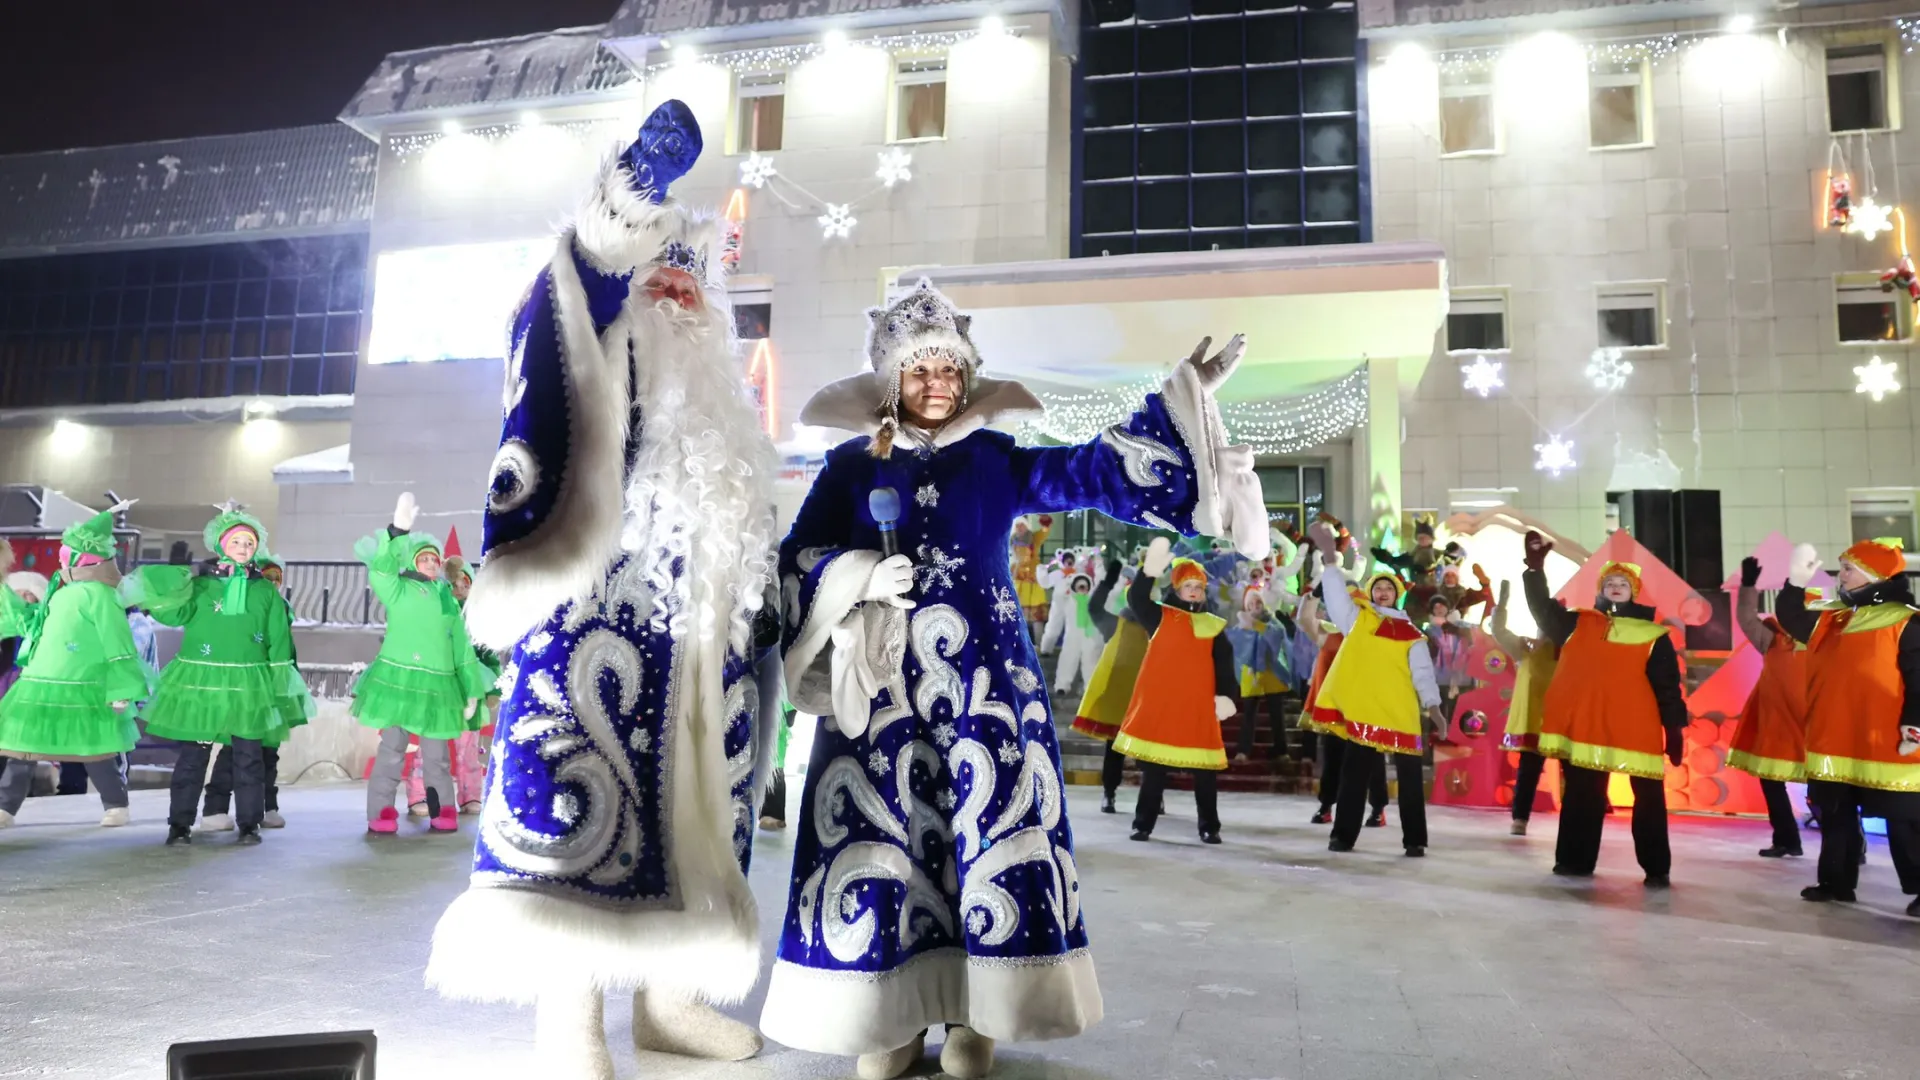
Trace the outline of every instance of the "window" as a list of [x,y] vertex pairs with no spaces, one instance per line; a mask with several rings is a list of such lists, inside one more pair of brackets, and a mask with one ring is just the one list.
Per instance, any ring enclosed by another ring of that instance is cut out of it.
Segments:
[[1357,72],[1357,20],[1352,5],[1263,5],[1201,0],[1175,5],[1096,4],[1085,12],[1080,36],[1078,162],[1073,189],[1073,256],[1359,243],[1369,239],[1360,169],[1363,160]]
[[1877,344],[1905,340],[1912,335],[1912,305],[1906,302],[1904,293],[1884,291],[1880,286],[1879,276],[1871,272],[1839,274],[1835,280],[1835,301],[1837,340],[1843,344]]
[[1317,515],[1326,509],[1327,467],[1322,464],[1283,464],[1257,467],[1255,471],[1261,483],[1269,519],[1284,532],[1303,531]]
[[1507,293],[1498,289],[1477,289],[1473,290],[1456,290],[1451,293],[1446,325],[1446,347],[1449,352],[1505,351],[1509,348],[1506,331]]
[[895,65],[888,142],[902,142],[945,138],[946,129],[947,77],[946,57],[939,57],[898,60]]
[[1861,44],[1829,47],[1826,51],[1827,91],[1830,132],[1888,129],[1897,126],[1895,111],[1897,100],[1893,83],[1897,68],[1889,62],[1889,46],[1884,40]]
[[742,74],[737,81],[731,153],[770,153],[783,148],[785,73]]
[[1500,148],[1499,129],[1496,115],[1493,79],[1490,71],[1443,72],[1440,77],[1440,124],[1443,155],[1498,153]]
[[1589,76],[1590,147],[1596,149],[1643,147],[1652,143],[1648,62],[1643,58],[1618,62],[1605,62],[1595,65]]
[[1664,285],[1658,282],[1601,284],[1598,288],[1598,338],[1602,347],[1639,348],[1660,348],[1665,346]]
[[1916,526],[1916,490],[1908,488],[1851,489],[1849,493],[1852,541],[1898,538],[1903,541],[1904,551],[1920,550],[1920,539]]

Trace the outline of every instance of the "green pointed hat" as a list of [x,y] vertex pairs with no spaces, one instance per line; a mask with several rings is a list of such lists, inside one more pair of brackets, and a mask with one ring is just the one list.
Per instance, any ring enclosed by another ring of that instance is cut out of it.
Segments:
[[227,503],[215,518],[210,521],[203,532],[203,539],[208,550],[217,558],[221,553],[221,539],[234,528],[246,528],[253,532],[257,540],[256,561],[260,558],[258,553],[266,549],[268,538],[266,531],[261,523],[236,503]]
[[86,520],[67,527],[62,534],[62,544],[74,553],[92,555],[105,559],[114,557],[116,549],[114,534],[115,515],[133,504],[130,500],[118,503]]

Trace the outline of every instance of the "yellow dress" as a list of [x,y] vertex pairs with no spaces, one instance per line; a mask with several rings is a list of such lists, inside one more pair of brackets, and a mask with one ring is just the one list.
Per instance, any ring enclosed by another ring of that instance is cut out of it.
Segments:
[[1150,639],[1139,623],[1130,618],[1122,617],[1113,638],[1106,643],[1071,726],[1076,730],[1103,741],[1111,741],[1118,732],[1126,714]]
[[[1017,599],[1022,606],[1031,612],[1044,610],[1049,604],[1050,596],[1047,590],[1037,582],[1037,569],[1040,559],[1040,552],[1051,530],[1050,525],[1029,531],[1029,540],[1010,539],[1011,567]],[[1030,614],[1031,618],[1041,619],[1042,615]]]

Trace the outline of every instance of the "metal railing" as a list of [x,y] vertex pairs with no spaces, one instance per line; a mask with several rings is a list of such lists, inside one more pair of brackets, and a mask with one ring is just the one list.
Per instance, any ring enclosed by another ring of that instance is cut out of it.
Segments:
[[284,568],[283,589],[297,623],[374,626],[385,625],[385,608],[370,590],[367,566],[359,561],[289,561]]

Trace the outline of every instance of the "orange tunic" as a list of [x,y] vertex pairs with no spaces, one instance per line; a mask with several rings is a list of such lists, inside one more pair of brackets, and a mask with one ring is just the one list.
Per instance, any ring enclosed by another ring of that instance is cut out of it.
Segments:
[[1805,780],[1807,709],[1806,652],[1769,618],[1775,637],[1763,656],[1761,674],[1743,710],[1729,748],[1727,764],[1764,780],[1796,781]]
[[1906,687],[1897,665],[1900,639],[1912,611],[1900,605],[1885,604],[1854,610],[1823,611],[1810,639],[1806,655],[1807,726],[1805,767],[1807,779],[1840,782],[1887,791],[1920,792],[1920,754],[1902,758],[1897,751]]
[[1227,766],[1220,722],[1214,710],[1215,684],[1212,640],[1225,629],[1225,621],[1216,616],[1163,605],[1160,625],[1150,639],[1127,713],[1113,744],[1115,751],[1138,760],[1183,769],[1224,770]]
[[1327,634],[1319,651],[1299,722],[1299,727],[1324,734],[1331,734],[1344,729],[1344,719],[1337,709],[1318,705],[1323,685],[1345,636],[1338,631]]
[[1613,618],[1594,610],[1579,610],[1577,628],[1565,644],[1545,696],[1538,752],[1580,767],[1658,779],[1665,777],[1665,736],[1656,699],[1645,669],[1654,644],[1666,633],[1666,628],[1637,619]]

